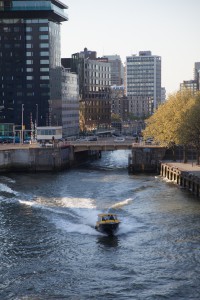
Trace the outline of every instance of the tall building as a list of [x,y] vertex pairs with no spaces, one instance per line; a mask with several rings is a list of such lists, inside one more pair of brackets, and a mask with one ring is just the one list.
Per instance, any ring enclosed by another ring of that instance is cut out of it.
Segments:
[[200,62],[195,62],[194,69],[194,80],[198,81],[197,82],[197,89],[200,90]]
[[[62,72],[61,63],[60,24],[68,19],[64,11],[68,7],[59,0],[32,1],[14,0],[5,0],[0,2],[0,123],[13,123],[16,125],[25,125],[25,129],[30,129],[33,122],[40,126],[53,125],[60,124],[60,119],[54,120],[54,114],[53,109],[54,105],[54,101],[61,99],[61,76]],[[57,109],[61,111],[61,107],[57,107]]]
[[198,84],[197,80],[187,80],[183,81],[180,85],[180,91],[188,90],[193,94],[195,94],[197,92],[198,88]]
[[122,86],[120,85],[124,84],[124,67],[122,63],[121,59],[119,55],[104,55],[103,57],[107,59],[110,64],[111,68],[111,84],[112,86],[116,85],[117,86]]
[[108,128],[111,124],[111,113],[110,90],[111,82],[110,65],[107,59],[103,58],[96,58],[96,51],[89,51],[86,47],[84,51],[77,53],[73,54],[71,58],[62,58],[62,65],[66,68],[70,68],[72,72],[78,74],[79,85],[80,105],[80,128],[82,131],[87,130],[93,130],[101,128]]
[[138,56],[136,55],[128,56],[126,59],[126,93],[130,103],[129,108],[129,112],[138,117],[150,115],[152,114],[161,102],[161,56],[152,55],[150,51],[140,51]]
[[129,112],[128,101],[127,97],[124,94],[124,86],[111,86],[111,101],[112,105],[111,106],[111,113],[119,117],[121,121],[124,121],[128,119]]
[[79,133],[79,90],[78,79],[78,75],[74,73],[71,73],[69,69],[62,68],[62,124],[63,136],[64,138],[69,136],[78,135]]
[[161,103],[164,103],[166,100],[166,91],[165,87],[161,87]]

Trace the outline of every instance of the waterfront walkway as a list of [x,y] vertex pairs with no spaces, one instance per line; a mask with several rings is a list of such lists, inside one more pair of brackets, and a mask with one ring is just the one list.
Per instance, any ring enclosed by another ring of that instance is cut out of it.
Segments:
[[180,171],[184,172],[184,171],[194,175],[200,177],[200,165],[196,165],[196,160],[195,162],[193,161],[194,162],[191,161],[186,163],[176,162],[164,162],[163,160],[163,163],[165,163],[171,167],[174,167],[180,170]]
[[163,161],[161,164],[161,170],[160,175],[165,178],[166,178],[172,182],[175,183],[193,193],[195,196],[200,197],[200,166],[195,164],[197,163],[193,161],[191,161],[187,163]]

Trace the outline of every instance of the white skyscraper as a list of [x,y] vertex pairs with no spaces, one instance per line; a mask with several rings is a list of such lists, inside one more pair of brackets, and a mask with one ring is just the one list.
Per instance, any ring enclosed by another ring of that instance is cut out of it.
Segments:
[[151,115],[155,110],[161,102],[161,56],[152,55],[150,51],[140,51],[138,56],[134,55],[126,57],[126,88],[127,96],[129,100],[129,112],[139,117],[144,116]]

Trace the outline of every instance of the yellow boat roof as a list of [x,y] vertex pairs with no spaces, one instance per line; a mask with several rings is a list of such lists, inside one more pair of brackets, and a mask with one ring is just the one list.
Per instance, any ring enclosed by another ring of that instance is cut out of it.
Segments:
[[117,214],[109,213],[102,213],[97,215],[100,217],[107,216],[112,216],[110,215],[117,216]]

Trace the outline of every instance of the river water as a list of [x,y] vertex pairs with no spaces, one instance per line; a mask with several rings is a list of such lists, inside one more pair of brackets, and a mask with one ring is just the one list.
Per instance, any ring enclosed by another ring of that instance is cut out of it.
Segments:
[[[84,165],[76,169],[55,174],[11,174],[0,176],[0,273],[0,299],[34,300],[53,299],[70,299],[74,300],[85,299],[151,299],[200,299],[200,200],[185,191],[155,175],[128,175],[127,169],[128,151],[104,152],[102,159]],[[122,222],[118,234],[114,237],[109,237],[98,232],[94,228],[98,212],[116,212]]]

